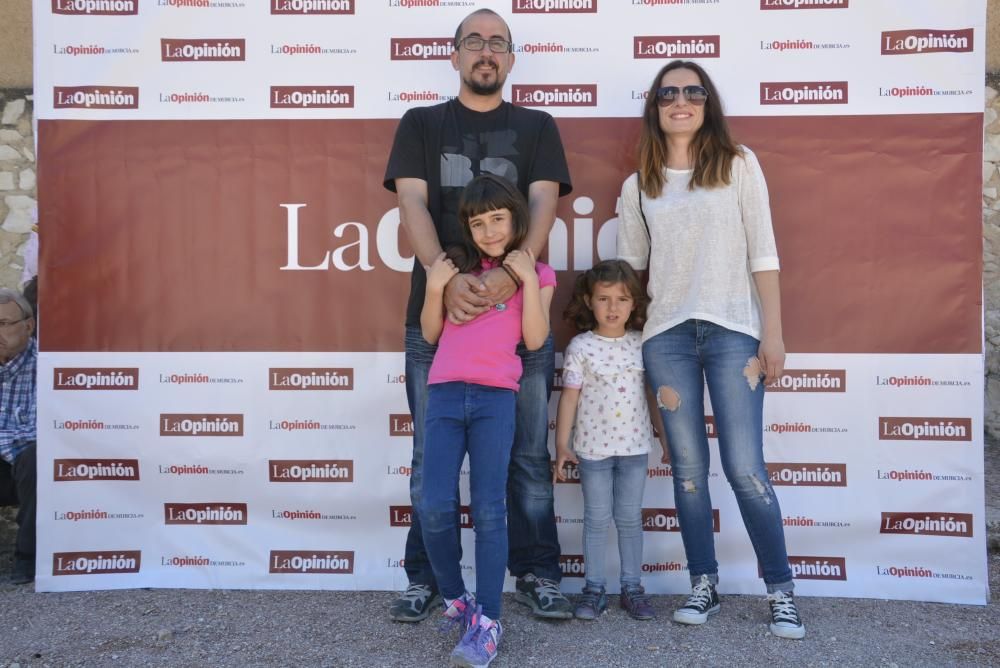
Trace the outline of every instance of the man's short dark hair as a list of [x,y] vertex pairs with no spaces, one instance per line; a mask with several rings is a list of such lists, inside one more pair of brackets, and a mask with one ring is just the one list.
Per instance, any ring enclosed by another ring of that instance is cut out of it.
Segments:
[[[471,17],[482,14],[486,14],[494,16],[504,23],[508,31],[507,39],[512,43],[512,34],[506,20],[496,12],[491,9],[483,8],[475,11],[466,16],[460,23],[455,31],[454,42],[454,48],[459,49],[459,42],[462,37],[462,29],[466,21]],[[482,36],[488,38],[490,36]]]

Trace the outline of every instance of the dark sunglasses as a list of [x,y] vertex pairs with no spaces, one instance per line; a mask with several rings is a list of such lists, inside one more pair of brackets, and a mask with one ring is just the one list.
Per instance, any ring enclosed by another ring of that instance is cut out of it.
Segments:
[[657,102],[660,107],[665,107],[670,105],[676,101],[679,95],[683,94],[684,98],[693,105],[699,106],[704,105],[708,97],[708,91],[702,86],[694,85],[690,85],[682,88],[675,86],[668,86],[657,89],[656,94]]

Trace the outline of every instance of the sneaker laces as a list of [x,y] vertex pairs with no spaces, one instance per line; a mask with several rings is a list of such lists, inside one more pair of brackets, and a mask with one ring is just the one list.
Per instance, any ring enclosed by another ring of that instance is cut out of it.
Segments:
[[684,607],[687,608],[696,608],[700,610],[707,609],[711,601],[713,585],[704,575],[701,580],[693,586],[692,591]]
[[[471,646],[479,657],[484,658],[490,658],[491,652],[486,646],[487,642],[493,642],[492,653],[495,653],[501,631],[500,626],[500,622],[496,620],[492,620],[488,626],[483,626],[480,622],[479,615],[474,613],[474,618],[462,643]],[[481,606],[477,606],[478,608],[477,612],[481,612]]]
[[[476,617],[476,609],[477,607],[467,595],[453,601],[453,605],[444,611],[444,618],[439,625],[438,630],[442,633],[448,633],[457,625],[462,624],[464,632],[475,622],[478,626],[478,617]],[[453,608],[457,608],[456,613],[454,616],[448,614]]]
[[421,598],[433,596],[433,592],[429,586],[421,584],[410,584],[405,591],[399,598],[400,600],[404,600],[413,607]]
[[546,578],[541,578],[535,577],[535,591],[539,598],[546,598],[549,600],[553,600],[562,596],[558,585],[554,580]]
[[772,619],[774,623],[787,622],[797,626],[801,624],[793,598],[784,592],[778,592],[768,594],[767,599],[771,605]]

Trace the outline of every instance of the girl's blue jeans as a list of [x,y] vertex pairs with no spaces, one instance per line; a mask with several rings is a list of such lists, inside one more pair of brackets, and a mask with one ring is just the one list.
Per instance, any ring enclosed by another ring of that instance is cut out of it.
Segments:
[[642,347],[646,372],[663,417],[672,465],[675,502],[692,584],[706,574],[713,583],[718,581],[718,566],[715,554],[712,505],[708,485],[710,455],[705,423],[704,388],[706,381],[714,413],[723,471],[735,494],[742,518],[759,562],[768,592],[793,590],[792,574],[787,557],[780,506],[770,482],[763,457],[763,379],[753,373],[759,342],[755,338],[703,320],[688,320],[647,340]]
[[586,586],[593,589],[603,589],[606,584],[606,556],[608,530],[612,516],[615,522],[621,566],[620,581],[623,591],[640,585],[643,547],[642,516],[642,502],[647,470],[647,454],[626,456],[613,456],[598,460],[578,459],[584,503],[583,548],[586,573]]
[[476,597],[488,618],[500,619],[501,597],[508,555],[506,512],[507,477],[514,434],[516,394],[512,390],[461,382],[429,385],[425,422],[421,517],[423,540],[440,593],[447,599],[457,599],[466,591],[460,567],[461,551],[458,522],[459,497],[458,484],[462,462],[468,453],[470,463],[471,512],[475,533]]

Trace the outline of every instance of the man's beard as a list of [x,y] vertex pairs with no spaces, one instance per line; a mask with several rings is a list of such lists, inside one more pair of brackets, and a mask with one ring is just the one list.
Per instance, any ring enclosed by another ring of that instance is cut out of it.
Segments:
[[463,80],[467,87],[474,93],[478,95],[485,96],[491,95],[501,90],[505,81],[499,74],[498,69],[494,68],[496,78],[490,83],[482,83],[477,81],[474,74],[468,77],[464,77]]

